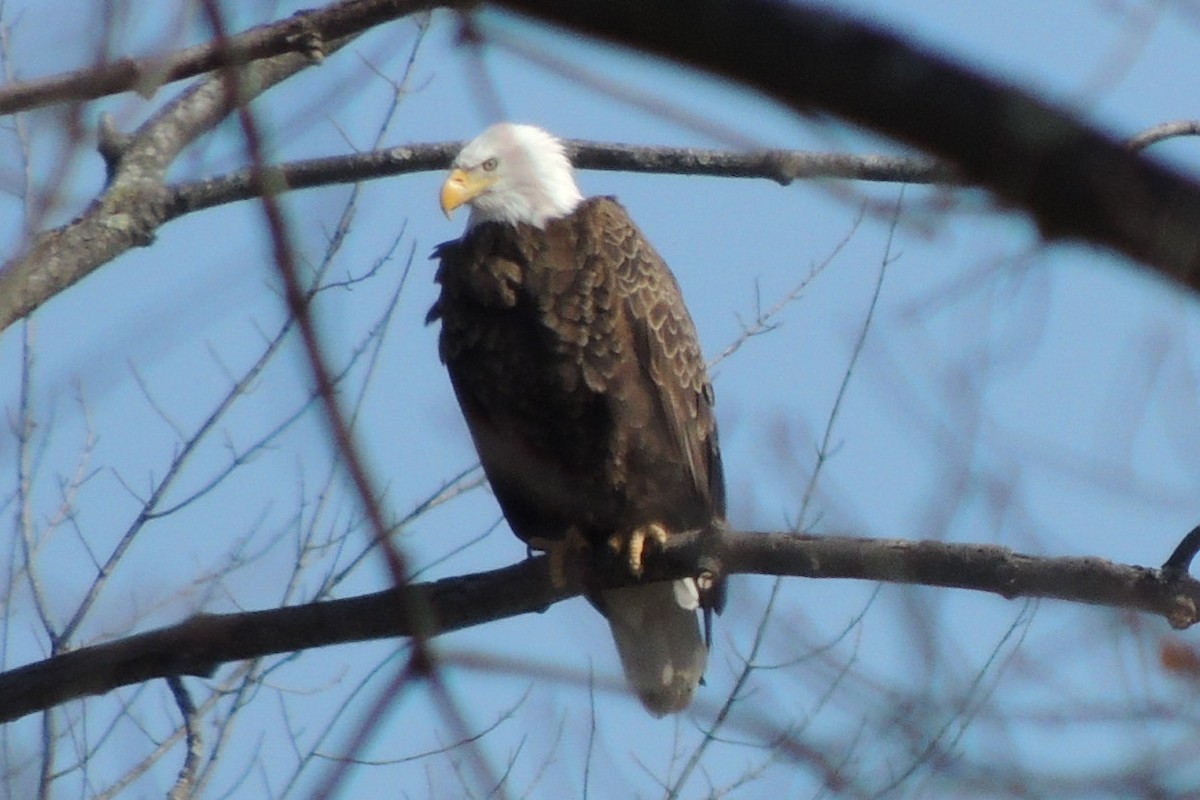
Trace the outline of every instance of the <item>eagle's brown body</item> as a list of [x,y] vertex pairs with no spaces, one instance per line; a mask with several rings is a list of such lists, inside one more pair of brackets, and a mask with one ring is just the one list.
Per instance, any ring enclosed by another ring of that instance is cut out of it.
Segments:
[[[572,529],[597,545],[655,523],[668,534],[707,527],[725,514],[724,485],[709,383],[695,331],[673,275],[617,202],[603,197],[586,200],[567,216],[549,220],[543,227],[485,222],[438,248],[441,295],[428,318],[441,320],[440,350],[491,486],[513,531],[526,542],[561,540]],[[655,649],[653,626],[660,624],[689,629],[659,634],[661,652],[649,671],[671,672],[703,668],[705,650],[699,639],[694,608],[680,609],[667,582],[602,592],[590,599],[610,618],[627,673],[631,673],[629,648]],[[689,701],[698,673],[683,697],[681,688],[650,699],[642,686],[637,689],[654,713],[679,710]],[[657,664],[662,658],[678,662],[666,670]],[[699,665],[690,649],[698,646]]]
[[544,232],[528,226],[481,224],[462,239],[439,247],[441,296],[429,317],[442,319],[440,350],[495,494],[514,532],[523,539],[561,539],[571,525],[598,543],[612,534],[655,521],[674,532],[702,528],[724,514],[724,490],[709,384],[694,328],[672,275],[615,200],[594,197],[565,218],[549,221]]

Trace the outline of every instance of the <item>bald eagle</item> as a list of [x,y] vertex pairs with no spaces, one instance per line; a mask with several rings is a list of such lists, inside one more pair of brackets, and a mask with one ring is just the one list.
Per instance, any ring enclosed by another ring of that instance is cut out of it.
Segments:
[[[441,321],[439,349],[492,489],[513,532],[532,547],[546,549],[568,540],[625,551],[631,573],[640,574],[642,550],[678,532],[708,528],[725,515],[724,481],[713,412],[713,394],[694,328],[673,275],[624,210],[610,197],[583,199],[561,142],[532,125],[493,124],[461,150],[440,193],[444,213],[469,203],[471,212],[462,238],[438,246],[440,295],[427,319]],[[686,709],[704,672],[708,652],[695,611],[721,610],[723,585],[701,593],[692,578],[589,591],[589,599],[609,621],[627,680],[650,712],[657,716]]]

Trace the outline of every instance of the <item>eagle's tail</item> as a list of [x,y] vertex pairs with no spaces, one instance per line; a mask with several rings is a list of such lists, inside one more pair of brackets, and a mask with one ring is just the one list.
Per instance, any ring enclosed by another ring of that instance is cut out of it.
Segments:
[[609,621],[626,677],[649,712],[657,717],[683,710],[688,706],[705,670],[707,651],[696,615],[699,600],[695,582],[688,578],[670,582],[659,582],[602,591],[602,604]]

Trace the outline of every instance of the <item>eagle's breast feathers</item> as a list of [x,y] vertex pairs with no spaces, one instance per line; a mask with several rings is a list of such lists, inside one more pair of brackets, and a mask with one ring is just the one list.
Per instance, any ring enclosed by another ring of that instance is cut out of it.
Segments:
[[[616,529],[653,521],[671,525],[676,531],[706,526],[714,514],[724,515],[710,388],[694,330],[674,278],[619,204],[610,198],[591,198],[566,217],[548,221],[544,230],[489,222],[438,248],[442,293],[429,318],[441,318],[440,350],[491,481],[505,512],[511,505],[526,508],[535,498],[545,504],[547,489],[568,478],[580,491],[547,492],[561,506],[523,530],[518,522],[515,532],[524,539],[563,537],[559,516],[597,528],[581,532],[603,539]],[[539,478],[497,477],[532,469]]]

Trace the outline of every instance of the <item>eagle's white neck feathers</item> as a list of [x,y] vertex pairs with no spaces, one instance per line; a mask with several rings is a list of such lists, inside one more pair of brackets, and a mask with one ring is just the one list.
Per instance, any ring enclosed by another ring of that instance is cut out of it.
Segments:
[[583,198],[574,178],[572,166],[560,141],[544,130],[530,125],[500,123],[491,126],[464,147],[454,161],[454,168],[466,171],[486,170],[491,173],[489,186],[470,200],[471,210],[467,225],[468,230],[483,222],[525,223],[541,228],[547,220],[564,216],[572,212]]

